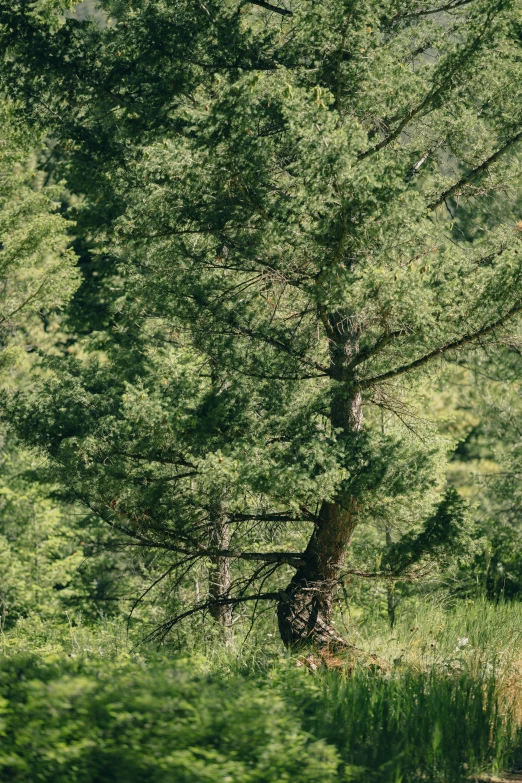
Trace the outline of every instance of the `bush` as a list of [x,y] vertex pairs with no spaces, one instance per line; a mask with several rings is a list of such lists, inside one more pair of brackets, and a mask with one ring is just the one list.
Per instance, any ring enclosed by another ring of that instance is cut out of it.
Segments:
[[496,525],[493,531],[488,531],[486,542],[470,565],[461,572],[458,593],[471,595],[483,593],[489,600],[519,600],[522,596],[522,537],[520,531],[508,525]]
[[338,780],[339,754],[322,740],[314,740],[304,731],[293,707],[272,689],[265,689],[253,680],[237,676],[225,680],[194,674],[193,665],[182,663],[144,666],[131,662],[118,669],[104,661],[102,666],[76,666],[72,663],[44,663],[35,656],[19,655],[3,661],[0,674],[0,685],[3,739],[0,754],[0,779],[6,782],[98,783],[102,782],[141,783],[267,783],[285,781],[312,783]]

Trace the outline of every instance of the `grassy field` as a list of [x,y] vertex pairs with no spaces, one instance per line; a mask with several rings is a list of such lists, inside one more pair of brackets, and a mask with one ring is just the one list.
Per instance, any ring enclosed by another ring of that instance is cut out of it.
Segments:
[[135,645],[121,623],[105,623],[93,630],[71,622],[51,628],[35,619],[21,622],[15,631],[3,636],[0,666],[0,780],[66,783],[103,781],[181,783],[222,783],[349,781],[364,783],[458,782],[516,767],[522,758],[522,609],[518,604],[496,606],[479,601],[448,610],[424,606],[402,618],[392,634],[382,620],[353,626],[353,638],[362,649],[378,653],[394,664],[390,672],[381,673],[361,666],[354,671],[311,669],[285,653],[271,636],[260,652],[260,640],[226,650],[218,644],[204,656],[194,648],[190,658],[168,650],[159,652]]

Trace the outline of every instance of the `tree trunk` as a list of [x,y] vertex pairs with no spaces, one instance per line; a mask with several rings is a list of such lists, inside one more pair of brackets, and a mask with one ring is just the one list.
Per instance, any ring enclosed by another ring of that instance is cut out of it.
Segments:
[[[209,573],[209,597],[211,601],[228,596],[231,582],[231,562],[229,558],[217,556],[212,558]],[[210,544],[212,548],[223,550],[228,549],[230,544],[230,528],[227,522],[218,511],[212,520],[210,534]],[[209,610],[211,615],[222,627],[224,639],[227,644],[232,641],[232,605],[211,604]]]
[[[396,607],[395,586],[394,582],[387,582],[387,609],[390,628],[393,629],[395,625],[396,616],[395,611]],[[392,541],[390,526],[386,526],[386,544],[389,548],[393,542]]]
[[[335,647],[346,646],[344,639],[332,625],[333,604],[340,571],[345,559],[347,549],[351,542],[357,519],[357,502],[349,493],[343,493],[332,501],[323,501],[317,523],[304,554],[304,564],[297,569],[290,583],[284,592],[278,605],[278,618],[280,634],[285,645],[292,648],[309,645]],[[359,393],[343,396],[343,390],[340,384],[332,403],[331,418],[334,427],[342,430],[345,437],[356,438],[362,427],[362,401]]]

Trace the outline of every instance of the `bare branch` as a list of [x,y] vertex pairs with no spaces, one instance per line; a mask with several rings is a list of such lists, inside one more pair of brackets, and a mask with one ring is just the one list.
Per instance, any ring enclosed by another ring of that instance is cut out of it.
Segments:
[[425,576],[425,572],[419,572],[419,574],[398,574],[387,571],[373,572],[369,572],[353,570],[343,570],[342,575],[339,580],[340,584],[343,585],[346,576],[355,576],[363,578],[388,579],[398,581],[417,581]]
[[258,602],[264,600],[268,600],[275,601],[280,600],[280,593],[276,592],[268,592],[238,597],[225,597],[213,600],[208,600],[194,606],[190,609],[177,615],[159,626],[153,631],[145,637],[145,641],[151,641],[156,640],[161,643],[172,629],[183,620],[197,613],[207,611],[213,607],[231,605],[232,606],[251,601]]
[[506,323],[522,311],[522,303],[518,302],[503,316],[493,323],[486,326],[474,332],[434,350],[407,365],[403,365],[373,378],[363,380],[359,385],[359,388],[363,389],[401,375],[426,364],[449,351],[458,349],[480,338],[489,334]]
[[218,557],[270,563],[285,563],[293,566],[298,567],[304,564],[303,553],[297,552],[270,552],[266,553],[248,552],[242,552],[228,549],[220,550],[206,550],[199,550],[199,556]]
[[286,512],[276,513],[258,513],[254,514],[236,513],[230,515],[230,521],[234,522],[237,521],[256,521],[279,522],[294,522],[306,520],[307,521],[313,521],[313,518],[308,511],[301,509],[301,515],[293,515]]
[[[140,604],[147,594],[151,592],[155,586],[156,586],[171,574],[181,563],[176,563],[173,564],[156,579],[135,599],[127,617],[127,631],[128,629],[134,612],[139,603]],[[186,563],[188,561],[193,562],[193,558],[186,558],[182,563]]]
[[172,552],[188,558],[220,557],[255,562],[286,564],[297,568],[303,564],[303,552],[245,552],[227,549],[211,549],[201,546],[196,540],[192,541],[185,539],[185,546],[175,545],[170,544],[166,541],[154,541],[144,536],[138,531],[129,529],[114,522],[108,517],[114,515],[114,510],[109,507],[102,509],[96,507],[81,493],[71,486],[71,490],[76,496],[83,503],[94,513],[115,530],[130,537],[140,546]]
[[279,14],[283,16],[293,16],[293,14],[290,10],[276,6],[262,0],[246,0],[251,4],[258,6]]
[[396,575],[389,572],[380,571],[378,572],[368,572],[356,570],[343,570],[342,576],[355,576],[364,578],[389,579],[395,579],[399,578]]

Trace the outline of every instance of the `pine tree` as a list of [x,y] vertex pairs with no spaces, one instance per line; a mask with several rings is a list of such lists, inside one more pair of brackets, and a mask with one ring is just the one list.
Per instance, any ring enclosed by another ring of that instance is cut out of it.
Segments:
[[[7,409],[22,436],[48,450],[64,482],[100,515],[139,544],[164,551],[172,559],[163,574],[183,573],[197,562],[232,561],[238,572],[229,584],[165,622],[161,634],[193,611],[276,601],[281,636],[286,645],[344,643],[332,622],[334,597],[357,524],[410,522],[415,532],[391,549],[383,568],[414,567],[422,553],[436,559],[444,546],[454,546],[466,523],[459,497],[442,493],[441,452],[435,437],[414,438],[407,402],[418,383],[478,345],[491,345],[517,325],[522,305],[519,225],[494,218],[496,194],[520,180],[520,0],[290,0],[286,3],[182,0],[102,1],[109,20],[104,27],[53,15],[53,4],[0,3],[0,44],[5,57],[1,80],[26,121],[56,138],[69,189],[84,195],[78,219],[84,233],[117,273],[119,292],[112,297],[121,330],[145,340],[142,363],[93,361],[53,365],[55,376],[34,400],[19,393]],[[230,544],[215,547],[215,508],[229,528]],[[383,435],[374,408],[390,409],[396,423]],[[454,221],[456,207],[469,218],[464,232]],[[302,540],[305,546],[276,548],[278,541]]]
[[33,314],[48,312],[68,300],[78,284],[75,269],[75,253],[70,249],[69,224],[58,212],[60,187],[45,187],[36,166],[36,151],[41,141],[17,123],[13,104],[5,101],[0,103],[0,274],[2,282],[0,300],[0,339],[2,344],[4,365],[12,354],[8,349],[11,335]]

